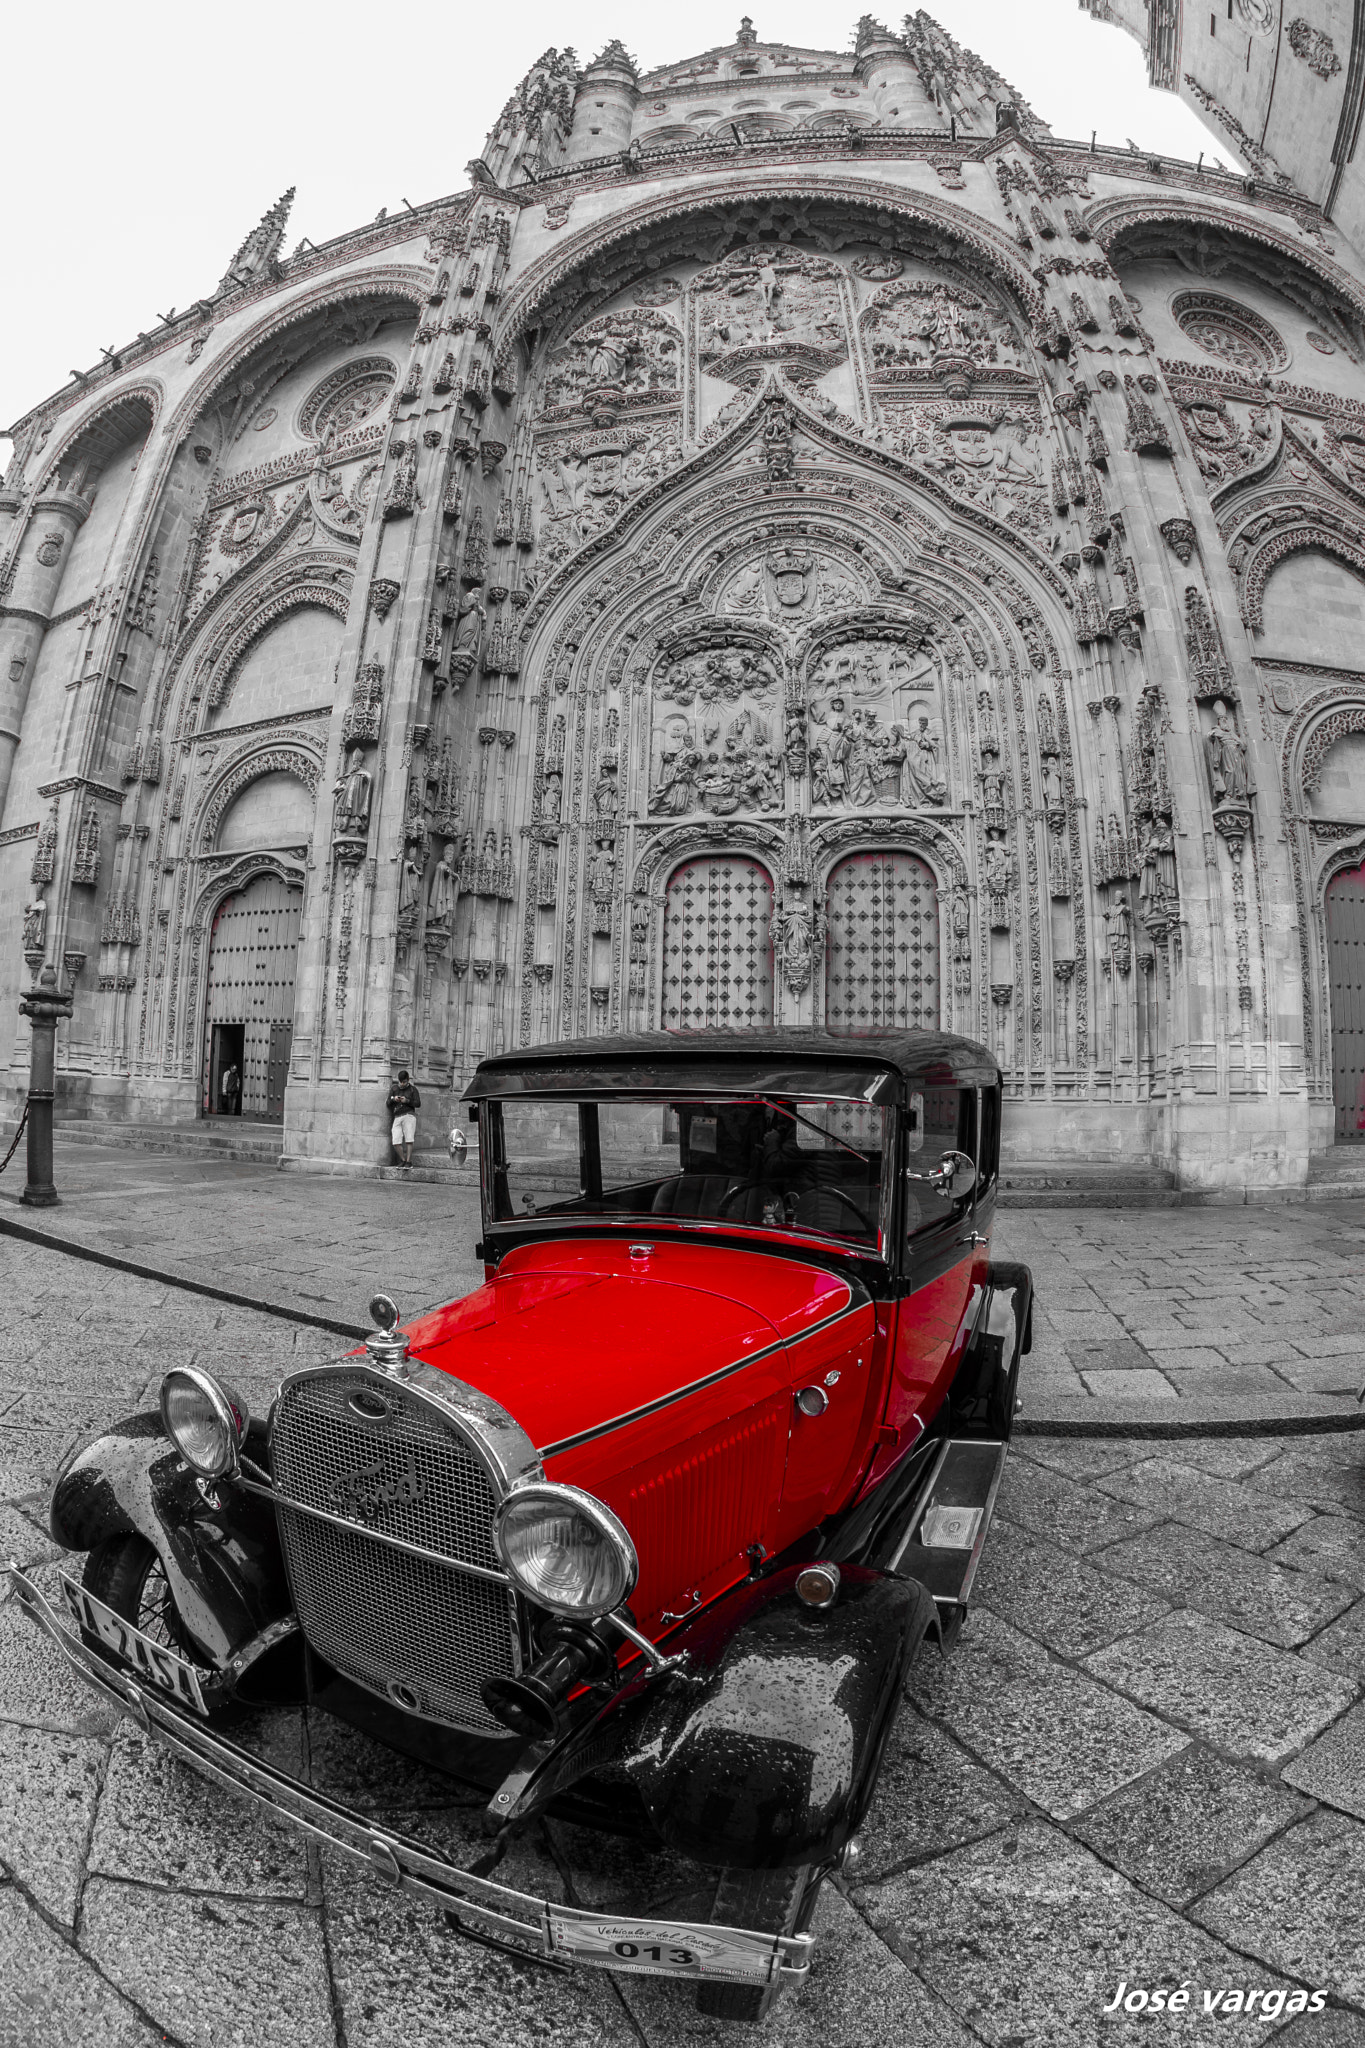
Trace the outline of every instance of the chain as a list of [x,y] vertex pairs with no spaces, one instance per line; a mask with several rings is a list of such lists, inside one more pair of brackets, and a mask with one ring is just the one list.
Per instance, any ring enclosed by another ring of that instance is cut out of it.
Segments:
[[12,1142],[9,1149],[0,1165],[0,1174],[6,1169],[18,1147],[20,1139],[24,1132],[28,1119],[30,1105],[26,1102]]

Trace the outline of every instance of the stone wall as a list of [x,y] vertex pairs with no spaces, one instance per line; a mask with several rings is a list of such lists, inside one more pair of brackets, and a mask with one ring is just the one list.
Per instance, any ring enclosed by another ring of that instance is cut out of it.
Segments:
[[423,1141],[440,1143],[473,1063],[502,1047],[662,1023],[940,1024],[987,1041],[1005,1066],[1014,1157],[1171,1165],[1187,1190],[1231,1198],[1294,1192],[1334,1125],[1327,885],[1365,858],[1365,680],[1350,660],[1365,587],[1365,293],[1354,257],[1328,251],[1319,212],[1291,194],[1056,144],[1007,85],[920,16],[900,39],[866,22],[851,56],[738,41],[643,78],[616,45],[582,73],[550,51],[502,113],[466,193],[285,260],[274,208],[210,301],[22,423],[6,491],[0,661],[13,737],[0,831],[0,975],[11,1097],[25,1086],[17,991],[36,963],[61,960],[78,998],[60,1061],[67,1114],[180,1120],[202,1109],[215,919],[262,875],[300,912],[284,1143],[301,1164],[355,1170],[388,1158],[383,1097],[399,1063],[423,1089]]

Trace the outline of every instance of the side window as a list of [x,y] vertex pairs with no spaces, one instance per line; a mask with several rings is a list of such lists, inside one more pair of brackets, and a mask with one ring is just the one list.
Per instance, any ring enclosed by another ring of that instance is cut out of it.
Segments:
[[[906,1121],[907,1166],[910,1174],[927,1174],[937,1168],[947,1152],[959,1151],[975,1162],[977,1155],[977,1091],[973,1088],[928,1088],[911,1096]],[[967,1184],[956,1193],[944,1194],[926,1181],[907,1180],[905,1190],[906,1233],[910,1238],[958,1217],[971,1204],[973,1175],[966,1175]]]

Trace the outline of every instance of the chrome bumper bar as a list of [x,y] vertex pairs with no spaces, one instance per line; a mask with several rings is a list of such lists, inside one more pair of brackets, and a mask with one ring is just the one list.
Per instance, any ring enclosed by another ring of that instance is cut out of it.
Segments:
[[279,1770],[214,1730],[170,1695],[139,1681],[96,1652],[68,1628],[24,1571],[11,1561],[6,1571],[22,1609],[62,1652],[75,1672],[140,1729],[226,1789],[246,1795],[279,1820],[368,1866],[390,1883],[442,1907],[457,1929],[487,1943],[563,1968],[579,1965],[632,1973],[757,1985],[802,1983],[809,1972],[813,1935],[784,1936],[697,1923],[643,1920],[628,1913],[594,1913],[539,1899],[463,1870],[420,1842],[383,1828]]

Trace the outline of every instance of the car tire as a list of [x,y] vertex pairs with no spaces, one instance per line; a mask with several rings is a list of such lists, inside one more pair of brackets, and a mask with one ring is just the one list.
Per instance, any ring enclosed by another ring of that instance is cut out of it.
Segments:
[[[745,1869],[728,1867],[722,1871],[710,1919],[713,1924],[743,1927],[776,1934],[792,1934],[803,1930],[812,1917],[824,1873],[811,1863],[780,1869]],[[710,2017],[752,2023],[765,2018],[780,1993],[780,1983],[757,1986],[715,1982],[700,1984],[697,1994],[697,2011]]]
[[[127,1532],[107,1538],[88,1553],[82,1575],[83,1588],[143,1633],[206,1672],[210,1670],[186,1634],[177,1613],[161,1560],[154,1546],[139,1534]],[[102,1650],[105,1646],[83,1629],[82,1636],[89,1646]]]

